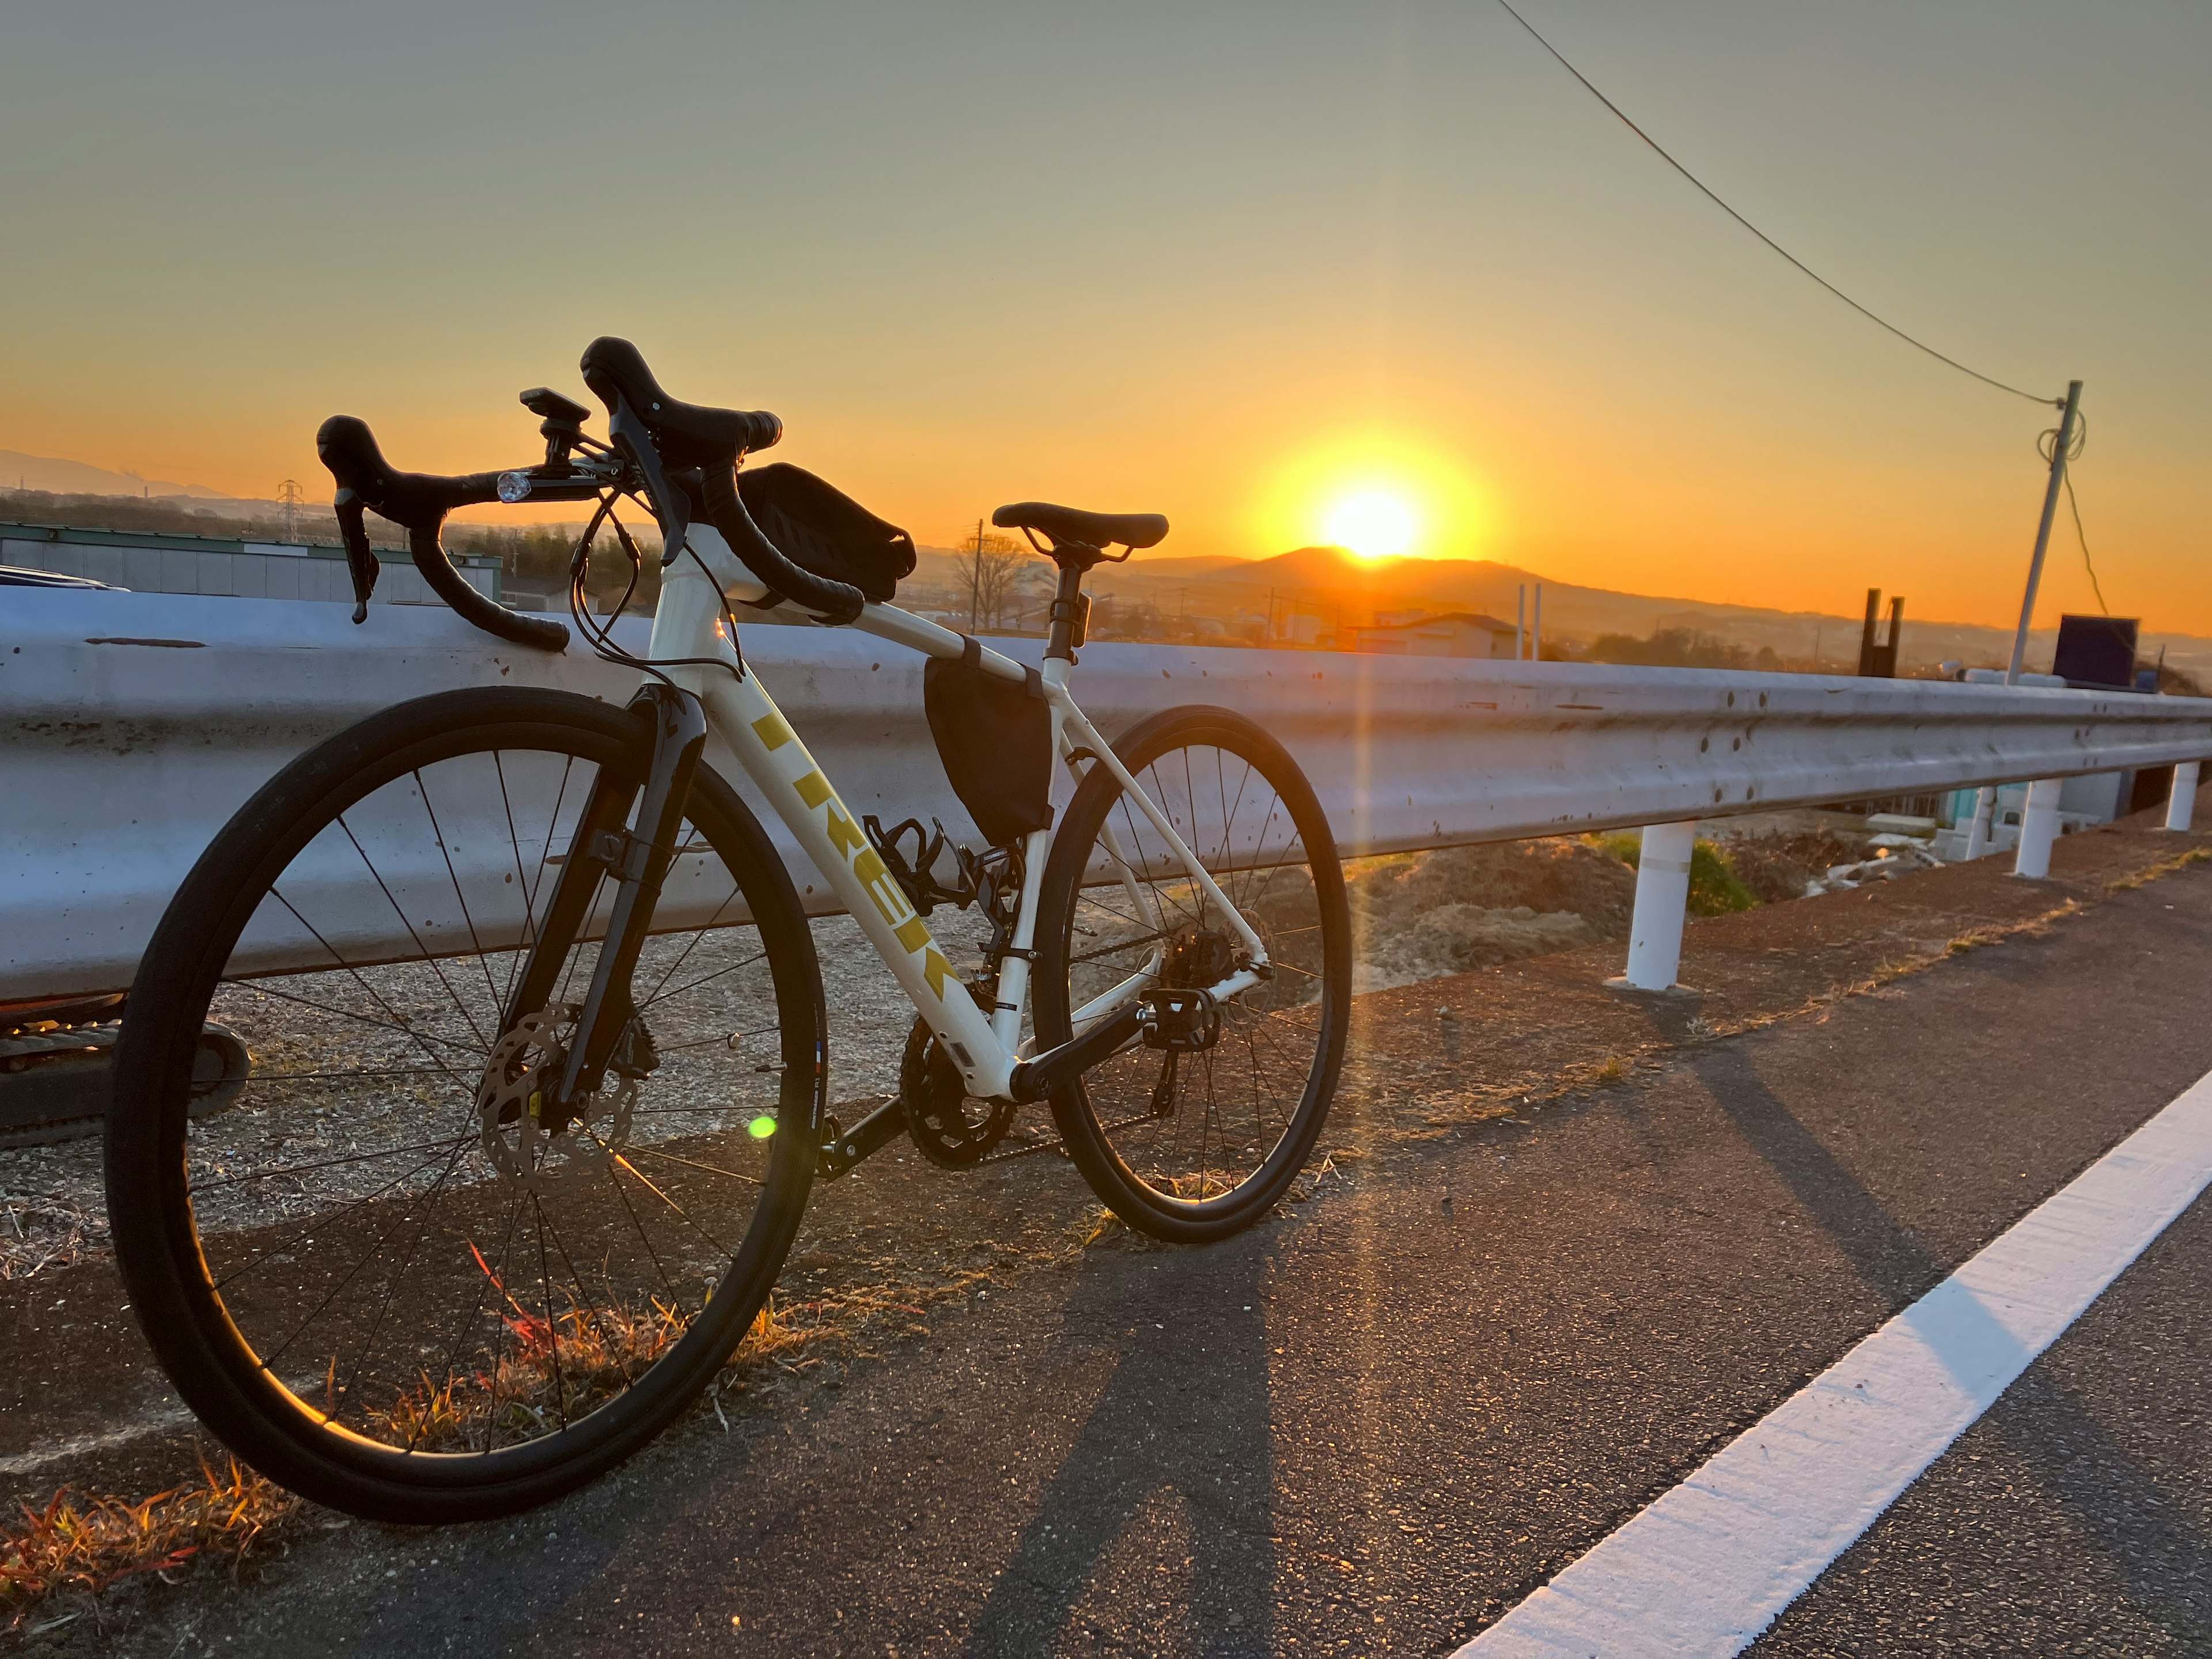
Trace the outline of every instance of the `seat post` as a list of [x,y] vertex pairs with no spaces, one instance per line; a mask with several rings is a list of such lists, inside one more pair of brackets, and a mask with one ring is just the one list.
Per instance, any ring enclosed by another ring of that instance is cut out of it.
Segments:
[[1089,602],[1080,586],[1088,564],[1080,559],[1055,553],[1059,574],[1055,598],[1049,612],[1050,623],[1045,659],[1076,661],[1076,649],[1085,642]]

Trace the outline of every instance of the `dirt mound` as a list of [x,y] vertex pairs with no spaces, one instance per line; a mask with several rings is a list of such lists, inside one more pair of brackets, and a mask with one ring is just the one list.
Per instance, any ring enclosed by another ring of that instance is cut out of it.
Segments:
[[1626,865],[1579,837],[1441,850],[1408,857],[1364,861],[1348,869],[1360,990],[1379,988],[1497,964],[1626,934],[1632,909],[1636,876]]

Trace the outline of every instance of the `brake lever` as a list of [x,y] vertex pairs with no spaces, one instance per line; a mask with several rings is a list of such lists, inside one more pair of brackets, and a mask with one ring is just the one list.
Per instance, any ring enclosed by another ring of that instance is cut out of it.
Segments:
[[364,523],[364,505],[357,493],[349,487],[341,487],[335,498],[334,509],[339,524],[356,602],[352,620],[357,625],[365,623],[368,602],[374,592],[380,570],[380,562],[370,546]]
[[690,520],[689,497],[672,485],[665,473],[656,446],[648,429],[629,405],[627,398],[618,395],[609,423],[610,440],[641,477],[663,534],[662,568],[671,565],[684,549]]

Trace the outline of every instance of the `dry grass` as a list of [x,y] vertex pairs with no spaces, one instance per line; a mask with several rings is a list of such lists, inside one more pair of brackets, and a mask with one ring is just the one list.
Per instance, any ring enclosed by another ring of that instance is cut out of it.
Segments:
[[[377,1426],[413,1449],[453,1450],[523,1440],[553,1431],[614,1398],[678,1344],[689,1330],[693,1316],[654,1298],[641,1310],[615,1300],[588,1308],[575,1304],[550,1321],[517,1303],[479,1255],[478,1264],[507,1303],[505,1321],[514,1341],[491,1371],[438,1382],[425,1374],[379,1417]],[[921,1316],[924,1310],[908,1295],[878,1287],[864,1287],[845,1295],[778,1307],[773,1293],[756,1316],[714,1387],[716,1411],[727,1375],[767,1362],[794,1373],[812,1362],[783,1358],[787,1352],[890,1311]]]
[[[231,1460],[225,1475],[203,1468],[204,1480],[134,1501],[111,1496],[76,1499],[64,1488],[41,1511],[25,1508],[22,1526],[0,1533],[0,1613],[12,1615],[10,1628],[29,1632],[31,1613],[58,1590],[96,1597],[118,1582],[150,1573],[162,1579],[210,1554],[238,1561],[262,1539],[305,1510],[303,1501]],[[509,1302],[514,1351],[499,1363],[497,1374],[434,1383],[426,1376],[397,1398],[376,1425],[414,1445],[441,1450],[483,1444],[488,1424],[520,1440],[553,1429],[562,1405],[573,1418],[600,1403],[683,1337],[690,1317],[656,1301],[641,1310],[614,1306],[574,1309],[549,1322]],[[726,1431],[724,1399],[743,1393],[764,1368],[795,1376],[821,1362],[820,1348],[861,1357],[862,1340],[876,1334],[922,1334],[927,1305],[961,1295],[988,1273],[967,1270],[927,1284],[870,1284],[799,1302],[770,1300],[757,1315],[707,1398]]]
[[2137,872],[2114,878],[2106,884],[2106,890],[2110,893],[2130,890],[2197,863],[2212,859],[2212,848],[2196,848],[2160,860]]
[[0,1283],[27,1279],[41,1273],[73,1266],[88,1251],[106,1247],[106,1230],[104,1219],[70,1200],[53,1194],[26,1198],[0,1192]]
[[221,1475],[202,1462],[202,1480],[132,1503],[108,1496],[75,1500],[67,1487],[57,1492],[42,1510],[23,1505],[21,1524],[0,1532],[0,1608],[10,1613],[9,1629],[23,1631],[33,1610],[56,1592],[72,1589],[95,1595],[125,1578],[153,1572],[163,1578],[207,1557],[226,1558],[235,1567],[270,1528],[292,1517],[302,1506],[302,1501],[231,1460]]
[[1079,1254],[1102,1243],[1125,1237],[1134,1237],[1111,1209],[1103,1204],[1091,1202],[1065,1228],[1068,1255]]

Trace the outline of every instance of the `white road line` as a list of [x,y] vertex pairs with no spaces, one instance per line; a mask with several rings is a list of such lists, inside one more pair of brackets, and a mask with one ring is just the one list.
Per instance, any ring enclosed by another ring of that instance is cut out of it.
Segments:
[[2212,1074],[2209,1074],[1946,1279],[1461,1650],[1469,1659],[1623,1659],[1735,1655],[1750,1644],[1938,1457],[2212,1181]]
[[183,1406],[160,1409],[103,1431],[52,1441],[0,1459],[0,1477],[13,1477],[32,1473],[54,1464],[118,1449],[136,1442],[181,1428],[193,1422],[193,1413]]

